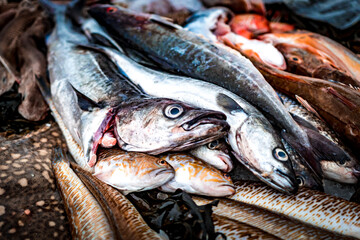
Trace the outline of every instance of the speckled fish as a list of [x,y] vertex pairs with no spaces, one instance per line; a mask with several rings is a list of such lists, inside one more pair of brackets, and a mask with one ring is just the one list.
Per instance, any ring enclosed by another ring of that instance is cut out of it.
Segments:
[[161,156],[161,160],[169,163],[175,169],[175,177],[159,188],[163,191],[170,192],[175,192],[177,188],[189,193],[201,195],[218,197],[231,195],[234,193],[234,189],[232,181],[229,175],[220,171],[196,158],[190,155],[182,153],[175,153]]
[[233,168],[233,164],[231,158],[229,154],[229,148],[224,139],[219,139],[211,142],[207,144],[193,149],[189,151],[192,155],[200,159],[209,164],[222,171],[226,172],[230,172]]
[[57,182],[58,187],[60,190],[66,208],[67,216],[68,216],[72,231],[72,235],[74,239],[114,239],[115,235],[111,228],[108,220],[100,205],[91,193],[81,181],[70,167],[69,161],[61,150],[57,149],[55,152],[55,156],[52,162],[52,166]]
[[[217,207],[213,207],[213,213],[222,216],[232,219],[239,222],[248,224],[249,225],[260,229],[281,239],[289,240],[308,239],[316,240],[321,239],[353,239],[343,236],[304,224],[296,220],[291,219],[282,215],[276,214],[258,207],[228,199],[221,199]],[[210,203],[212,200],[195,196],[191,197],[197,205],[202,205]]]
[[112,225],[116,239],[163,239],[162,237],[149,227],[135,207],[123,194],[96,178],[91,173],[84,170],[77,165],[71,163],[72,168],[81,180],[97,200],[102,207]]
[[316,137],[321,139],[317,141],[323,145],[318,147],[324,148],[327,155],[322,157],[320,160],[321,166],[325,177],[332,180],[343,183],[354,184],[358,182],[358,178],[360,175],[360,163],[354,156],[345,146],[337,136],[326,124],[326,123],[300,105],[299,103],[283,94],[278,93],[282,100],[284,105],[295,118],[310,134],[315,135],[322,134]]
[[127,152],[114,148],[111,149],[99,150],[97,163],[94,167],[94,176],[95,176],[104,182],[122,191],[126,194],[136,191],[144,191],[158,187],[164,184],[173,178],[174,178],[174,170],[166,160],[145,154],[134,152]]
[[[241,98],[229,91],[213,84],[191,78],[178,76],[152,70],[135,63],[125,56],[108,48],[102,47],[97,47],[97,49],[107,54],[118,66],[121,72],[125,75],[135,84],[141,87],[146,93],[159,97],[167,97],[194,104],[199,107],[220,111],[224,113],[230,126],[230,130],[227,138],[235,156],[242,163],[260,179],[275,188],[281,191],[290,192],[296,191],[296,187],[295,177],[286,153],[282,148],[282,144],[276,132],[266,118],[255,108]],[[89,45],[88,48],[96,48]]]
[[253,227],[245,223],[239,222],[235,220],[222,216],[214,214],[212,214],[212,218],[214,223],[215,231],[224,234],[226,237],[226,239],[235,240],[258,239],[268,240],[273,239],[280,239],[270,234],[264,231],[259,229],[260,228]]
[[360,237],[360,205],[320,192],[303,188],[296,194],[291,196],[279,193],[260,183],[248,182],[242,182],[237,185],[236,195],[231,196],[231,199],[241,202],[257,206],[279,214],[282,214],[308,224],[341,234],[358,238]]
[[104,133],[113,126],[118,145],[124,150],[157,154],[167,151],[178,151],[187,149],[210,142],[225,135],[229,128],[222,113],[193,107],[178,101],[167,99],[152,98],[144,94],[124,77],[117,73],[116,66],[101,54],[91,51],[78,50],[71,41],[87,42],[85,36],[76,31],[70,20],[65,16],[66,6],[59,6],[54,7],[56,25],[48,41],[48,64],[52,96],[55,105],[70,132],[83,149],[89,166],[94,166],[96,159],[96,152],[100,141]]
[[270,42],[282,52],[286,58],[289,66],[288,70],[295,73],[312,77],[341,82],[359,87],[360,85],[360,60],[353,52],[336,42],[322,35],[305,31],[296,31],[298,32],[288,33],[266,34],[260,37],[262,40]]
[[[315,160],[310,143],[306,134],[296,123],[282,105],[280,100],[272,88],[248,60],[235,51],[230,52],[222,46],[215,45],[192,33],[178,26],[165,21],[157,16],[137,13],[121,8],[108,5],[95,5],[89,9],[90,15],[96,19],[118,41],[122,41],[146,52],[148,56],[163,66],[183,73],[189,76],[217,84],[234,92],[259,108],[269,115],[272,119],[276,119],[276,124],[287,131],[282,133],[285,137],[293,139],[292,144],[296,145],[297,150],[310,162],[311,166],[321,173],[321,168]],[[147,37],[151,34],[151,38]]]

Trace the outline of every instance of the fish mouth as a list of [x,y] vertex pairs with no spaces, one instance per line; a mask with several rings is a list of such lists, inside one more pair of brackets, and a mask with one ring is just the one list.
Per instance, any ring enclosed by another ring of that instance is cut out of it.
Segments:
[[236,192],[236,187],[234,185],[230,184],[221,184],[220,187],[225,187],[229,189],[231,193],[228,195],[234,195]]
[[174,171],[175,170],[171,169],[165,168],[167,169],[161,169],[155,170],[155,177],[156,177],[161,174],[168,173],[173,173],[174,175]]
[[230,127],[226,122],[226,116],[222,113],[213,112],[209,113],[205,113],[201,114],[193,119],[182,124],[181,127],[186,131],[190,131],[197,127],[197,126],[207,124],[211,124],[223,126],[223,127],[225,131],[230,129]]
[[227,156],[222,154],[218,154],[218,158],[226,165],[226,168],[221,170],[225,172],[230,172],[233,168],[232,161],[231,163],[231,158]]

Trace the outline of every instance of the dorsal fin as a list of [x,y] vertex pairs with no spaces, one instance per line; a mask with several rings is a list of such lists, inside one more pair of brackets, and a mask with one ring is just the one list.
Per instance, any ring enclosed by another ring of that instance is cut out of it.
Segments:
[[76,94],[77,95],[78,103],[79,107],[84,111],[86,111],[90,112],[95,108],[102,108],[101,104],[96,102],[92,100],[88,97],[80,92],[69,83],[72,88]]
[[323,120],[319,114],[317,112],[306,100],[301,97],[297,95],[295,95],[295,96],[297,100],[305,109],[314,114],[320,119]]
[[217,104],[218,104],[225,110],[231,113],[231,112],[236,111],[242,111],[244,112],[243,108],[231,98],[228,96],[222,93],[219,93],[216,97]]

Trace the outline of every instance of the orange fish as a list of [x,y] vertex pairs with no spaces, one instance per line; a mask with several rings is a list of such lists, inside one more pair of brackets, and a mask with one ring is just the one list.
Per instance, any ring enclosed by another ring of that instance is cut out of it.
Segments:
[[233,32],[237,34],[250,39],[256,36],[261,34],[270,32],[270,28],[268,20],[263,16],[262,15],[254,14],[239,14],[241,15],[237,15],[230,21],[230,26]]

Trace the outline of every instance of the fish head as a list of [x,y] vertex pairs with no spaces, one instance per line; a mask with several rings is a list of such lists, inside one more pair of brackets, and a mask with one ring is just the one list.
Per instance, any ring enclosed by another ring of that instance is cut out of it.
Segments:
[[217,139],[205,145],[203,145],[191,150],[190,153],[218,169],[225,172],[230,172],[233,168],[233,164],[231,158],[229,154],[229,149],[224,139]]
[[230,24],[232,31],[237,34],[242,35],[243,30],[246,30],[250,32],[254,35],[258,35],[269,32],[270,30],[269,23],[267,19],[264,16],[256,14],[242,14],[235,16],[232,20]]
[[324,173],[324,177],[338,182],[352,184],[356,184],[358,181],[359,176],[360,178],[360,164],[354,157],[348,156],[341,158],[336,161],[326,160],[321,160],[320,162]]
[[230,142],[231,146],[237,146],[234,150],[234,154],[249,170],[263,181],[272,187],[280,191],[287,193],[292,193],[296,192],[298,187],[296,179],[289,157],[282,144],[278,136],[266,119],[260,120],[260,118],[249,116],[249,118],[240,126],[236,130],[236,138],[229,138],[229,142],[236,140],[235,144]]
[[222,137],[226,135],[229,129],[229,125],[225,122],[226,117],[223,113],[215,111],[196,108],[184,103],[175,100],[160,98],[143,99],[139,102],[133,102],[121,107],[115,117],[115,127],[114,131],[120,147],[125,150],[132,151],[146,152],[152,154],[159,154],[166,151],[181,151],[205,144]]

